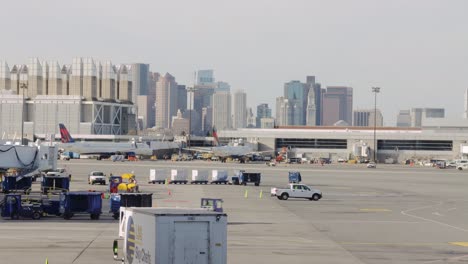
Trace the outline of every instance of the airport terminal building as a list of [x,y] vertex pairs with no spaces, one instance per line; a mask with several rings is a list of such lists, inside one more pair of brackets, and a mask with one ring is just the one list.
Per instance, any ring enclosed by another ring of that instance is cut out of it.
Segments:
[[240,138],[250,142],[254,141],[258,143],[259,151],[274,151],[276,156],[283,149],[287,149],[290,157],[302,157],[310,159],[323,158],[330,158],[335,161],[339,159],[373,159],[374,148],[376,150],[376,158],[380,163],[391,158],[396,162],[401,162],[408,159],[424,160],[433,159],[453,159],[465,157],[468,153],[468,135],[467,130],[460,128],[445,129],[437,128],[433,129],[415,128],[376,127],[375,134],[377,148],[374,147],[374,129],[363,127],[294,127],[290,126],[271,129],[241,129],[234,131],[218,131],[219,136],[225,140]]

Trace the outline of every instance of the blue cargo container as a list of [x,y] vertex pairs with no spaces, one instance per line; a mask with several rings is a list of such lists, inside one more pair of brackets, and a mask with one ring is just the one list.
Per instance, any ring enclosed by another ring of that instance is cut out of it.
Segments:
[[93,220],[98,220],[102,211],[102,202],[101,193],[95,192],[70,192],[68,193],[62,193],[60,200],[60,213],[63,214],[64,219],[71,219],[75,214],[79,213],[90,214],[90,218]]
[[300,172],[289,172],[288,179],[289,179],[289,183],[300,183],[302,180]]
[[65,192],[69,191],[70,182],[70,178],[69,177],[57,176],[44,176],[42,180],[41,187],[42,192],[45,194],[47,193],[56,191],[57,192]]
[[113,215],[114,219],[118,219],[119,215],[120,207],[152,207],[152,193],[121,193],[119,194],[111,194],[110,201],[110,211]]
[[3,177],[2,186],[2,191],[5,193],[20,191],[27,193],[31,190],[32,182],[32,177],[30,176],[5,176]]

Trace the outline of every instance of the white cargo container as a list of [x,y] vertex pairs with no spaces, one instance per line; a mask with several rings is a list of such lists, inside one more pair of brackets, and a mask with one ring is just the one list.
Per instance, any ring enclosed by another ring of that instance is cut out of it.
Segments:
[[171,179],[170,183],[173,184],[187,184],[187,175],[185,170],[177,169],[172,169],[171,172]]
[[[215,212],[204,209],[180,208],[121,208],[120,210],[121,217],[119,227],[119,234],[123,240],[123,263],[142,264],[170,263],[175,264],[227,264],[227,214]],[[117,243],[115,239],[114,244],[114,259],[118,260]]]
[[221,183],[227,184],[228,182],[228,172],[225,170],[212,170],[212,175],[211,184],[223,184]]
[[165,183],[166,179],[168,179],[167,171],[163,169],[157,169],[159,170],[154,169],[150,169],[149,182],[154,184],[156,183],[160,184]]
[[209,174],[207,170],[191,170],[191,184],[207,184],[208,182]]

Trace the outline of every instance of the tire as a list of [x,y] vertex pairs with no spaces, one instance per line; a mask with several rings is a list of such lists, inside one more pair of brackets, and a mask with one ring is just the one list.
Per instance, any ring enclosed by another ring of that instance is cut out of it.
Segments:
[[317,201],[321,198],[320,197],[318,194],[314,194],[311,199],[315,201]]
[[460,171],[464,169],[461,167],[459,167],[458,170],[460,170]]
[[281,196],[276,196],[278,200],[282,200]]
[[12,215],[9,217],[13,220],[18,220],[19,218],[19,217],[18,213],[14,212],[10,214]]
[[281,196],[281,200],[287,200],[289,197],[288,193],[282,193]]
[[72,214],[70,213],[64,213],[63,216],[65,220],[70,220],[72,218]]
[[99,220],[100,216],[99,214],[91,214],[90,217],[90,219],[95,220]]
[[39,220],[41,217],[42,216],[40,212],[36,211],[34,211],[32,215],[32,219],[35,220]]
[[259,183],[255,183],[255,186],[259,186],[260,184]]
[[113,216],[114,219],[117,220],[119,219],[119,213],[114,213]]

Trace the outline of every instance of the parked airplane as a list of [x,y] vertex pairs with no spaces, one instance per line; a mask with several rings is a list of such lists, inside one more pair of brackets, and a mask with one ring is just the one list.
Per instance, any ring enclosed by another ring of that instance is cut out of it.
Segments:
[[[201,152],[206,152],[211,153],[215,156],[220,158],[222,162],[225,162],[227,158],[239,159],[241,163],[242,163],[249,159],[253,155],[261,153],[256,151],[251,144],[246,145],[242,142],[235,142],[231,145],[220,145],[218,136],[215,128],[213,128],[214,147],[208,148],[191,148],[190,150]],[[270,151],[262,151],[265,152],[272,152]]]
[[133,153],[136,155],[146,155],[148,156],[153,155],[153,151],[148,145],[144,143],[130,142],[76,142],[63,124],[59,124],[60,131],[61,137],[61,142],[58,147],[64,150],[64,151],[73,152],[81,154],[95,155],[99,155],[98,158],[106,157],[117,154],[124,154]]

